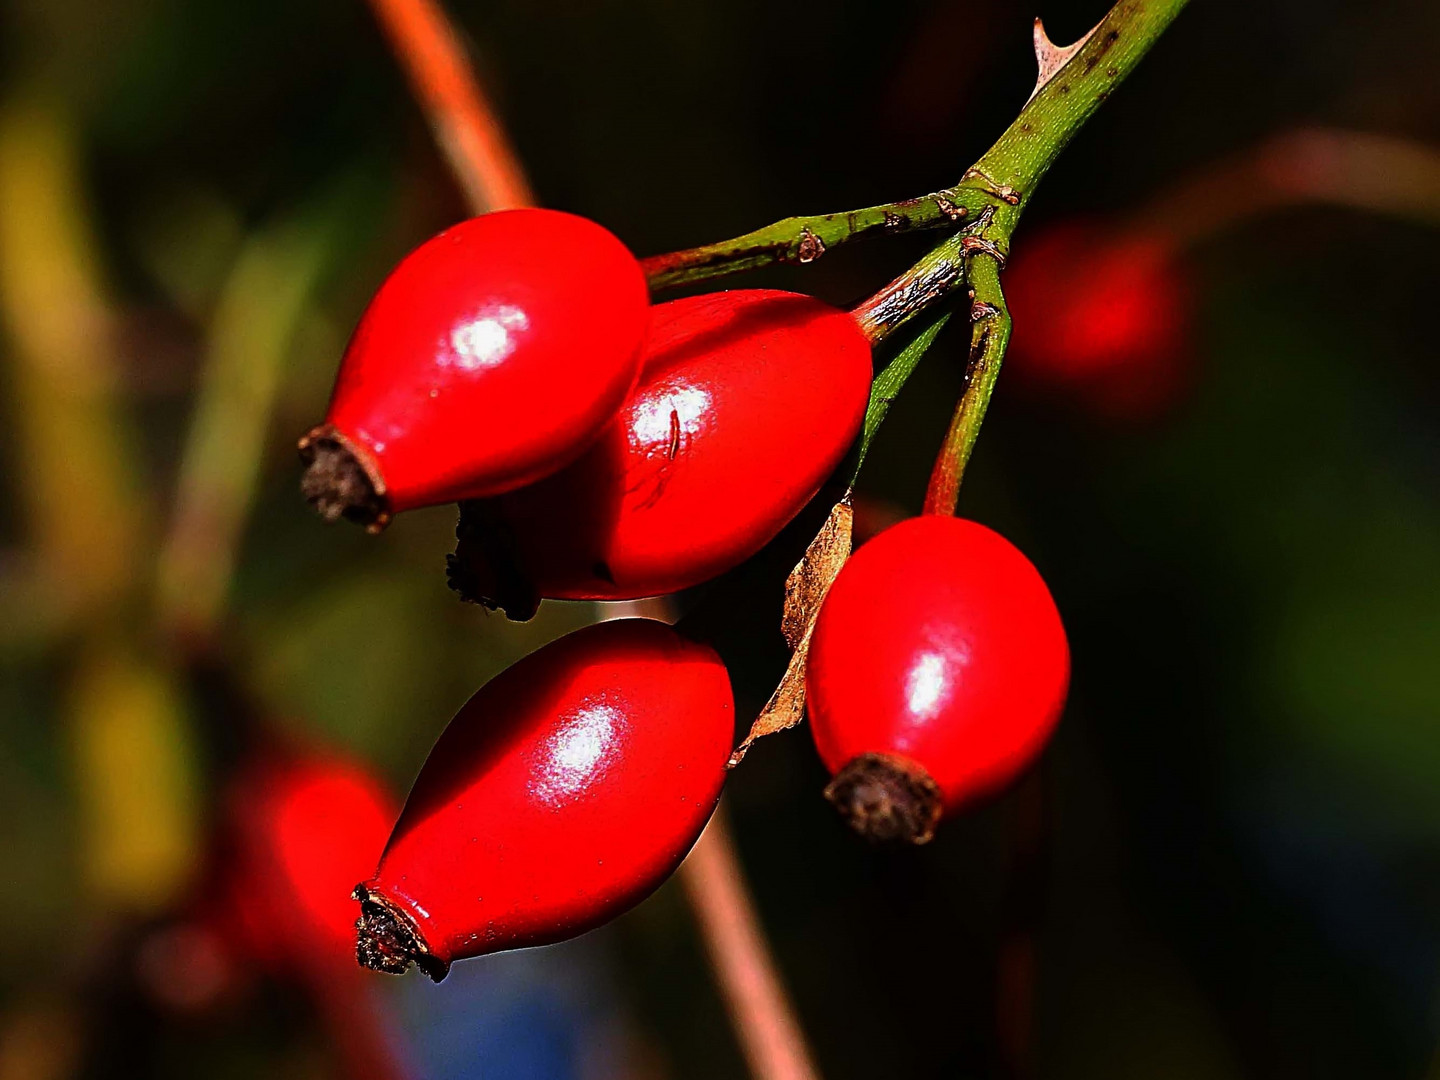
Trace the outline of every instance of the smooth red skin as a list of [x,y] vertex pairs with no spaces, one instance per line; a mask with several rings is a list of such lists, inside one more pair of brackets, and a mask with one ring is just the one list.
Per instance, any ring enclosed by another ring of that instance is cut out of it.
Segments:
[[736,290],[672,301],[655,307],[640,383],[604,435],[580,460],[548,480],[497,500],[496,511],[515,534],[517,556],[542,597],[573,599],[628,599],[676,591],[713,578],[758,551],[803,508],[842,459],[862,424],[871,378],[871,347],[848,314],[808,296],[772,290]]
[[1122,418],[1142,419],[1171,405],[1184,388],[1190,365],[1191,298],[1188,283],[1174,252],[1158,239],[1133,235],[1115,237],[1113,231],[1092,223],[1072,223],[1052,228],[1019,246],[1004,283],[1015,327],[1006,362],[1019,383],[1083,399],[1094,411]]
[[1069,673],[1068,643],[1058,612],[1039,571],[1012,545],[993,530],[964,519],[927,515],[892,526],[859,549],[843,568],[826,597],[815,626],[805,675],[812,734],[824,763],[834,774],[861,753],[884,753],[902,756],[922,766],[939,786],[946,814],[1007,784],[1036,757],[1057,724],[1066,697]]
[[438,741],[417,780],[375,876],[365,885],[410,915],[431,951],[445,962],[507,949],[549,943],[579,934],[630,908],[665,880],[693,845],[717,803],[733,738],[734,711],[728,672],[711,648],[686,641],[664,623],[637,619],[602,623],[570,634],[522,660],[483,687],[461,710]]
[[343,359],[326,420],[365,451],[379,470],[391,511],[499,493],[548,475],[575,458],[600,432],[635,384],[649,317],[648,289],[638,263],[617,237],[587,219],[551,210],[524,209],[493,213],[462,222],[418,247],[385,281],[362,318]]
[[374,868],[390,834],[396,812],[396,802],[382,784],[359,765],[343,758],[318,757],[261,763],[242,774],[230,791],[228,811],[237,849],[231,864],[233,904],[247,951],[272,967],[300,963],[338,963],[347,970],[354,965],[355,905],[349,896],[354,884]]

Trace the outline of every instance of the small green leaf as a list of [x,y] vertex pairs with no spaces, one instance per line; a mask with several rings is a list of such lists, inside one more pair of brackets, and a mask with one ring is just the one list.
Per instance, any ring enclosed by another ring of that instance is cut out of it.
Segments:
[[874,378],[865,414],[860,448],[851,481],[852,486],[875,434],[886,415],[891,403],[954,312],[947,309],[933,316],[918,333]]

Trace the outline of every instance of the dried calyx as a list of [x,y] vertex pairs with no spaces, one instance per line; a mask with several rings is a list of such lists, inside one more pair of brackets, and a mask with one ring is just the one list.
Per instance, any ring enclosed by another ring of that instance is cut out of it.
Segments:
[[511,621],[526,622],[536,614],[540,599],[537,589],[520,564],[515,536],[491,503],[485,500],[466,500],[459,504],[460,514],[456,529],[457,547],[455,552],[447,557],[447,580],[450,587],[464,601],[481,605],[490,610],[502,610]]
[[855,757],[839,772],[825,789],[825,796],[855,832],[872,841],[923,844],[930,840],[941,815],[942,804],[940,790],[928,773],[917,764],[897,755],[866,753]]
[[377,532],[387,524],[390,516],[383,492],[383,484],[379,483],[365,461],[348,440],[331,428],[321,427],[307,434],[299,446],[300,456],[306,467],[301,482],[302,494],[326,521],[332,522],[344,517]]
[[404,974],[413,963],[434,982],[441,982],[448,972],[448,964],[433,955],[409,918],[379,895],[372,893],[362,885],[357,885],[351,896],[360,902],[361,914],[356,923],[357,936],[356,957],[362,967],[391,974]]

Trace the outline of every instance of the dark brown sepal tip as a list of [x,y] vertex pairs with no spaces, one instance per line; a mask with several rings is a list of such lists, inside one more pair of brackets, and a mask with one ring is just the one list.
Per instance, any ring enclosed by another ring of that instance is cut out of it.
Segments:
[[357,885],[351,897],[360,902],[361,913],[356,923],[357,936],[356,957],[362,967],[390,974],[404,974],[413,964],[437,984],[448,974],[448,964],[433,955],[410,919],[381,896],[370,892],[362,885]]
[[523,622],[535,617],[540,601],[537,589],[521,566],[517,542],[512,531],[493,505],[484,500],[466,500],[459,504],[460,514],[456,529],[457,543],[455,552],[446,557],[446,575],[449,586],[463,601],[478,604],[491,611],[502,610],[510,621]]
[[900,756],[877,753],[867,753],[858,756],[845,765],[825,789],[825,796],[854,831],[872,842],[923,844],[931,839],[942,812],[942,799],[938,786],[921,766]]
[[333,427],[323,426],[310,431],[299,443],[299,451],[305,470],[301,480],[301,493],[326,522],[333,522],[343,518],[359,523],[372,532],[380,532],[390,520],[390,515],[383,485],[368,458]]

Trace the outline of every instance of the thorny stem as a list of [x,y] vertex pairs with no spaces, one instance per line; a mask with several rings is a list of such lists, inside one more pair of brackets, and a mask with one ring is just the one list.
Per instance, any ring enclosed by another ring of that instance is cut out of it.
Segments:
[[[812,262],[830,248],[864,236],[960,223],[960,228],[905,272],[855,308],[852,315],[871,343],[877,345],[918,314],[943,304],[960,285],[972,290],[972,336],[965,390],[935,467],[926,499],[927,512],[953,513],[961,479],[983,419],[1010,336],[1010,318],[998,283],[1014,230],[1039,181],[1082,126],[1142,59],[1189,0],[1120,0],[1090,33],[1069,48],[1056,48],[1037,19],[1034,40],[1040,72],[1036,88],[1018,116],[955,186],[934,196],[848,213],[789,218],[735,239],[645,260],[652,289],[708,279],[777,262]],[[903,352],[873,387],[860,453],[861,460],[887,405],[913,370],[923,348]],[[922,336],[933,340],[940,321],[931,320]]]
[[[1039,180],[1086,121],[1136,65],[1189,0],[1123,0],[1117,3],[1062,67],[1050,73],[1045,66],[1050,59],[1067,53],[1050,44],[1037,20],[1036,45],[1042,66],[1042,81],[1017,118],[956,185],[933,195],[845,213],[792,217],[734,239],[643,260],[653,290],[703,280],[779,262],[808,263],[839,244],[867,236],[965,223],[972,239],[993,242],[1002,258],[1014,229]],[[902,306],[905,318],[943,296],[964,278],[960,263],[969,250],[957,250],[954,238],[938,246],[886,290],[910,288],[910,299]],[[977,233],[972,223],[989,208],[991,219]],[[900,318],[880,331],[881,338],[905,319]]]
[[[978,256],[1004,264],[1015,228],[1038,183],[1085,122],[1137,64],[1189,0],[1121,0],[1087,36],[1082,46],[1041,84],[1017,117],[954,189],[959,204],[976,207],[969,223],[957,234],[938,245],[902,275],[856,309],[856,318],[872,341],[882,340],[915,314],[938,301],[965,280],[965,264]],[[1057,51],[1036,22],[1036,46],[1044,80],[1047,62]]]
[[965,377],[965,387],[929,480],[923,509],[926,514],[954,515],[960,484],[991,397],[1011,333],[1011,318],[1000,286],[998,265],[991,257],[973,260],[969,270],[971,338]]
[[414,91],[425,112],[433,132],[475,213],[534,205],[535,199],[523,170],[503,128],[475,76],[458,33],[435,0],[370,0],[371,6],[408,73]]
[[759,1080],[818,1080],[820,1074],[812,1062],[799,1024],[772,959],[742,872],[722,809],[717,812],[680,869],[679,876],[696,918],[750,1071]]
[[916,314],[946,299],[955,288],[966,283],[972,291],[972,340],[967,370],[966,387],[934,469],[926,499],[926,512],[953,513],[960,483],[991,396],[1010,335],[1010,320],[998,282],[1013,232],[1040,179],[1089,117],[1138,63],[1189,0],[1121,0],[1081,42],[1067,50],[1056,49],[1036,22],[1036,50],[1041,72],[1035,92],[1015,120],[954,188],[958,203],[969,206],[980,200],[967,225],[858,307],[853,314],[871,342],[883,340]]

